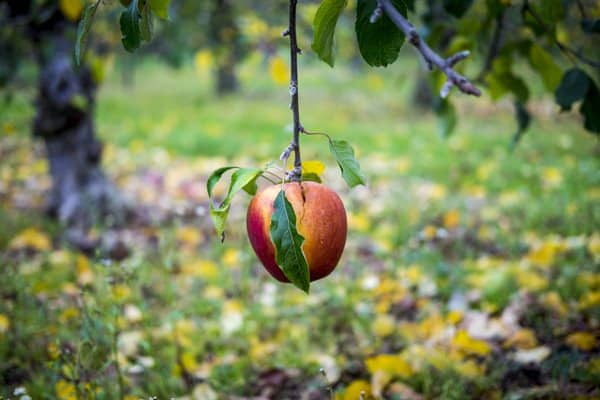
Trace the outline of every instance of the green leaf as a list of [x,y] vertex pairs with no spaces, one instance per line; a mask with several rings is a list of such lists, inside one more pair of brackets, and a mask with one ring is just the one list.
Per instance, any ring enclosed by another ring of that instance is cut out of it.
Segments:
[[120,22],[120,27],[122,35],[122,42],[124,47],[128,52],[132,52],[139,48],[141,43],[140,20],[140,15],[138,11],[138,0],[132,0],[128,7],[121,13]]
[[293,208],[291,204],[285,196],[285,191],[281,190],[276,197],[273,206],[274,210],[272,216],[270,228],[270,235],[276,249],[275,254],[276,261],[286,277],[296,286],[307,293],[309,292],[310,282],[310,273],[308,265],[302,250],[302,246],[304,239],[298,232],[296,228],[296,216]]
[[536,70],[541,77],[547,90],[552,91],[556,90],[561,80],[562,71],[553,60],[552,56],[539,45],[534,43],[530,48],[529,55],[529,62],[533,69]]
[[457,122],[457,116],[455,108],[452,104],[448,99],[443,99],[439,103],[435,108],[437,119],[438,134],[442,137],[445,138],[449,137],[455,129]]
[[75,58],[77,66],[81,65],[82,54],[82,50],[84,48],[91,25],[97,9],[100,3],[100,0],[97,0],[96,2],[87,6],[84,12],[82,17],[79,22],[77,30],[77,34],[75,46]]
[[590,87],[588,90],[580,109],[580,113],[584,116],[584,125],[585,129],[596,134],[600,134],[600,92],[597,86],[590,79]]
[[514,150],[514,149],[520,141],[523,135],[529,127],[531,119],[531,115],[530,114],[525,107],[524,104],[518,101],[514,101],[515,111],[515,117],[518,125],[517,130],[513,136],[510,145],[510,150]]
[[509,92],[514,94],[517,99],[523,103],[526,103],[529,97],[529,90],[522,78],[515,75],[511,71],[503,72],[498,72],[494,71],[486,77],[486,81],[488,84],[488,88],[490,91],[490,95],[493,100],[497,100]]
[[347,0],[323,0],[316,13],[313,23],[314,38],[311,47],[317,54],[320,59],[324,61],[332,67],[334,66],[334,35],[337,22],[342,12],[347,4]]
[[149,0],[152,11],[160,18],[164,20],[168,19],[168,9],[171,2],[171,0]]
[[239,169],[239,167],[235,166],[225,166],[227,167],[222,167],[214,171],[209,177],[207,181],[207,192],[210,200],[211,198],[212,200],[212,194],[214,187],[221,178],[224,173],[232,169]]
[[[377,0],[358,0],[357,7],[357,13],[355,27],[360,53],[364,60],[371,66],[386,66],[394,62],[398,56],[405,39],[404,35],[392,21],[384,13],[376,22],[371,23],[370,19],[377,5]],[[392,3],[395,7],[402,15],[406,16],[407,12],[406,5],[400,0],[392,0]]]
[[[241,168],[234,166],[226,166],[218,169],[212,173],[207,182],[207,190],[210,201],[209,207],[210,211],[210,215],[218,235],[223,238],[225,226],[229,211],[231,202],[235,194],[242,189],[251,194],[256,193],[256,180],[264,171],[256,168]],[[235,168],[237,170],[232,174],[227,194],[219,206],[215,206],[213,200],[213,191],[214,187],[221,178],[224,173]]]
[[142,39],[147,42],[151,40],[153,35],[153,22],[150,4],[147,2],[143,5],[140,24],[140,31]]
[[471,6],[474,0],[444,0],[443,3],[444,9],[450,14],[457,18],[461,18]]
[[559,85],[555,92],[555,97],[556,103],[560,106],[562,110],[570,110],[573,103],[584,98],[591,84],[593,85],[593,83],[586,73],[582,70],[578,68],[573,68],[565,72]]
[[366,179],[361,170],[358,162],[355,157],[353,148],[346,140],[330,140],[329,142],[331,154],[333,155],[340,168],[343,178],[350,187],[354,187],[358,185],[366,185]]

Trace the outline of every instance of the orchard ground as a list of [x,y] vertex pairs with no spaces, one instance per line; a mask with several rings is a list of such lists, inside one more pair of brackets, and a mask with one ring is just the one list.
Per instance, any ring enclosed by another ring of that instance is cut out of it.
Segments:
[[304,159],[325,161],[324,182],[341,194],[349,215],[349,236],[343,258],[333,275],[312,285],[310,295],[273,280],[259,264],[246,238],[244,218],[249,197],[239,193],[233,204],[225,243],[215,236],[208,215],[206,177],[222,165],[261,166],[276,159],[290,141],[287,79],[262,72],[268,67],[256,56],[241,66],[242,93],[220,99],[212,95],[211,76],[205,64],[174,71],[148,61],[136,69],[133,83],[124,86],[116,69],[101,88],[96,118],[99,133],[106,143],[104,164],[109,175],[149,218],[117,230],[98,226],[91,234],[125,244],[131,254],[120,262],[102,253],[86,258],[58,240],[58,227],[43,215],[43,196],[49,184],[42,148],[29,137],[32,89],[24,89],[0,114],[0,396],[7,398],[20,386],[34,399],[185,398],[204,399],[252,396],[267,398],[329,398],[329,385],[338,399],[359,399],[361,391],[377,398],[597,398],[600,379],[600,171],[598,140],[583,131],[576,114],[557,114],[551,98],[534,100],[535,121],[514,152],[507,149],[515,129],[511,103],[464,97],[457,92],[459,121],[453,137],[439,137],[434,116],[411,105],[415,68],[391,68],[369,72],[309,63],[303,66],[300,82],[301,111],[304,127],[352,142],[370,185],[347,190],[321,136],[302,137]]

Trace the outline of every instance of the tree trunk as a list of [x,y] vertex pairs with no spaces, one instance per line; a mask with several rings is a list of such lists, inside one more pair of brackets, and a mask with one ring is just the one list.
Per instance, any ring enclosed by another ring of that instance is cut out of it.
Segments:
[[215,0],[210,21],[210,32],[213,44],[216,49],[217,58],[216,83],[216,88],[217,94],[222,95],[232,93],[238,90],[239,84],[236,72],[236,66],[237,60],[241,55],[241,50],[239,42],[239,30],[235,19],[235,15],[233,7],[229,0]]
[[42,61],[39,83],[39,92],[36,104],[36,114],[33,127],[33,134],[44,139],[52,182],[52,186],[47,206],[50,214],[58,218],[62,224],[79,232],[85,232],[96,222],[109,216],[117,216],[124,209],[122,200],[118,192],[106,177],[101,167],[102,145],[96,136],[93,121],[96,87],[88,68],[84,66],[79,69],[75,68],[72,62],[72,44],[62,38],[54,39],[54,48],[50,56]]

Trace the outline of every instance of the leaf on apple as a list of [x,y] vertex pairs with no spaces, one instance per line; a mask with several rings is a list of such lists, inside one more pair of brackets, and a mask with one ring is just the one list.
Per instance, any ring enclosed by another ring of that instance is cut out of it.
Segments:
[[276,262],[290,282],[300,289],[307,293],[309,292],[310,282],[310,274],[308,265],[301,247],[305,239],[299,233],[296,228],[296,216],[293,207],[286,197],[283,188],[276,197],[273,205],[274,209],[271,220],[270,231],[271,238],[275,246],[276,251],[275,258]]
[[358,185],[366,185],[366,179],[360,168],[360,166],[354,155],[354,151],[351,145],[346,140],[330,140],[329,143],[331,152],[339,166],[343,177],[346,182],[350,187],[354,187]]
[[[210,215],[218,235],[223,239],[224,237],[225,225],[229,211],[231,202],[235,194],[241,190],[243,190],[250,194],[255,194],[257,189],[256,184],[256,180],[261,176],[264,170],[256,168],[242,168],[235,166],[227,166],[215,170],[210,176],[207,182],[207,190],[210,201],[209,207],[210,209]],[[227,171],[234,170],[233,169],[237,170],[232,175],[226,195],[220,205],[215,206],[213,194],[214,188],[217,183]]]

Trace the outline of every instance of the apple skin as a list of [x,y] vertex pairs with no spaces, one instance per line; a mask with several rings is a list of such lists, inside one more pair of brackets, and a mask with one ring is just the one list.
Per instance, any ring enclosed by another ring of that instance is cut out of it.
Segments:
[[[322,184],[308,181],[301,183],[297,182],[285,183],[285,196],[291,204],[296,215],[296,226],[298,231],[305,239],[302,248],[309,267],[311,281],[320,279],[330,274],[336,266],[344,249],[347,233],[347,217],[342,201],[336,193]],[[259,259],[270,274],[276,279],[282,282],[290,282],[275,261],[275,247],[270,237],[271,218],[274,210],[273,205],[275,198],[281,189],[281,185],[274,185],[266,188],[255,195],[249,206],[247,214],[247,232],[252,246]]]

